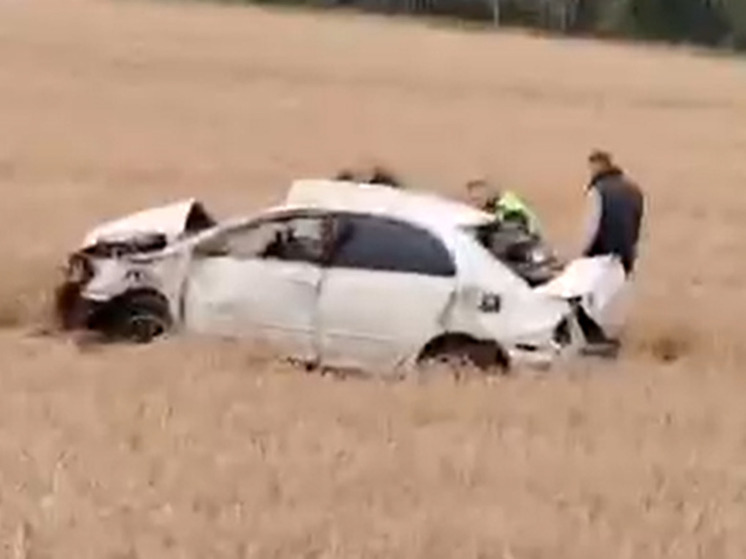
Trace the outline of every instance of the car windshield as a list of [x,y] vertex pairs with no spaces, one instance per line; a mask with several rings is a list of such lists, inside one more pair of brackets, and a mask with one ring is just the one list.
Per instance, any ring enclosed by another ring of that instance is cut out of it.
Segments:
[[545,245],[540,236],[528,232],[523,228],[517,225],[495,221],[467,229],[470,235],[474,238],[495,257],[530,284],[534,286],[549,282],[556,274],[559,266],[558,262]]

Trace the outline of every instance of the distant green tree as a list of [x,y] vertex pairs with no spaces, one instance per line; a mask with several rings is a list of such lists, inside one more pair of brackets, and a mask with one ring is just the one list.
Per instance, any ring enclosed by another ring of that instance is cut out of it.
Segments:
[[498,25],[517,25],[550,29],[564,33],[583,33],[684,42],[733,47],[746,50],[746,0],[215,0],[236,3],[293,4],[320,7],[350,7],[384,13],[403,13],[429,15],[440,15],[464,19],[490,21]]
[[746,49],[746,0],[724,0],[726,13],[728,14],[728,19],[730,27],[730,33],[728,37],[728,43],[733,47],[741,49]]
[[629,0],[627,17],[632,31],[644,37],[674,41],[689,41],[707,44],[718,44],[729,32],[728,14],[721,0]]

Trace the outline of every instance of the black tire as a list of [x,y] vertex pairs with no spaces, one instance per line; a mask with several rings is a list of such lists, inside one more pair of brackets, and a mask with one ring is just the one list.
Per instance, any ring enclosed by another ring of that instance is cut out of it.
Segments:
[[455,338],[436,345],[426,350],[419,360],[419,364],[427,367],[432,366],[444,368],[451,371],[456,377],[461,377],[461,372],[471,369],[475,369],[486,374],[507,374],[508,366],[507,358],[497,345],[491,343]]
[[171,328],[172,324],[168,303],[164,297],[156,293],[146,292],[135,292],[137,293],[126,294],[111,303],[101,324],[101,331],[111,339],[140,344],[150,343],[155,339],[163,335]]

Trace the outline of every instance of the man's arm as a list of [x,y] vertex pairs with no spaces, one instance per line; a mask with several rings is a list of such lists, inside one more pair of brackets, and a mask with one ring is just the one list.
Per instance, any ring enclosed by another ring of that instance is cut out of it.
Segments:
[[600,223],[601,215],[601,201],[600,196],[596,190],[592,188],[587,191],[585,206],[586,205],[581,239],[578,254],[583,255],[591,246],[595,238]]

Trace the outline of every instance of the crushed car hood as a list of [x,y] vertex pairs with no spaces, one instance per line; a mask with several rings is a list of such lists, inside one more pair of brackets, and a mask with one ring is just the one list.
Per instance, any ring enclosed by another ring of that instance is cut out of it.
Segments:
[[204,209],[203,205],[197,199],[187,199],[178,202],[134,213],[98,226],[86,234],[81,248],[84,249],[102,242],[119,242],[144,234],[160,234],[165,236],[169,243],[180,236],[191,231],[195,232],[213,226],[216,222]]

